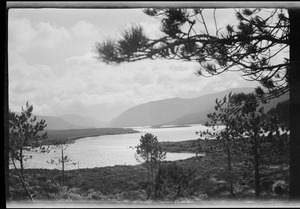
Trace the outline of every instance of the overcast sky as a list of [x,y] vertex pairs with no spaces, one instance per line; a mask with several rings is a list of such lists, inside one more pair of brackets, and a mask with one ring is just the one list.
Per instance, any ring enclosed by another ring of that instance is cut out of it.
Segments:
[[[199,77],[194,74],[195,70],[199,67],[197,64],[177,61],[163,60],[152,61],[148,60],[132,63],[127,63],[115,66],[106,65],[95,59],[96,55],[93,50],[95,43],[110,37],[116,37],[120,30],[129,24],[140,23],[150,37],[159,37],[161,33],[159,29],[159,20],[146,15],[139,9],[9,9],[8,49],[9,61],[8,65],[9,81],[9,108],[13,111],[20,111],[21,107],[25,105],[26,101],[33,105],[35,114],[46,115],[76,114],[86,116],[91,116],[101,121],[108,121],[117,116],[122,112],[133,106],[151,101],[176,97],[191,98],[236,87],[256,87],[258,83],[243,80],[238,73],[225,73],[211,78]],[[219,23],[233,23],[235,19],[233,13],[224,10],[219,12]]]

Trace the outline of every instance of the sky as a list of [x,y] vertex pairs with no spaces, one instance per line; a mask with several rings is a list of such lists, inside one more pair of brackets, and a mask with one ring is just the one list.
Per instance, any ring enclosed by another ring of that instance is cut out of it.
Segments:
[[[144,14],[141,9],[10,9],[8,24],[8,44],[9,108],[13,111],[20,111],[27,101],[33,105],[33,113],[40,115],[57,116],[65,114],[75,114],[92,117],[100,121],[107,122],[116,117],[124,111],[134,106],[152,101],[176,97],[185,98],[194,98],[205,94],[218,92],[229,88],[246,87],[257,87],[259,83],[245,80],[238,73],[226,73],[209,78],[196,76],[195,72],[199,67],[197,63],[169,60],[147,60],[131,63],[125,63],[118,65],[108,65],[97,60],[94,49],[95,43],[110,38],[117,38],[120,31],[130,25],[139,23],[144,27],[146,34],[153,38],[161,36],[159,20]],[[233,13],[226,10],[219,10],[219,24],[233,23],[235,19]]]

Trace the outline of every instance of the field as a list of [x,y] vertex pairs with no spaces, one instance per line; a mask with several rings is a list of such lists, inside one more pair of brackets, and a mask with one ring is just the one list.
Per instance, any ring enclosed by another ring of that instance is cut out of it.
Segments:
[[[29,185],[29,189],[32,193],[35,200],[40,200],[78,201],[107,201],[111,202],[118,201],[146,201],[146,181],[147,171],[142,165],[130,166],[119,165],[119,166],[85,169],[70,170],[65,172],[65,185],[61,186],[61,173],[59,170],[37,169],[25,169],[25,175]],[[203,200],[226,200],[230,199],[239,200],[247,200],[254,199],[254,189],[253,180],[249,179],[243,179],[242,174],[239,178],[241,184],[235,183],[235,197],[230,196],[228,183],[224,177],[225,164],[221,162],[212,166],[208,161],[202,158],[198,159],[194,157],[186,160],[177,161],[176,164],[186,169],[191,167],[196,168],[196,176],[193,182],[190,193],[187,197],[184,190],[182,196],[176,200],[188,200],[192,201]],[[281,166],[268,169],[265,173],[267,177],[262,179],[262,187],[261,200],[287,200],[288,193],[286,190],[283,194],[277,195],[272,190],[272,185],[275,181],[280,180],[288,181],[289,166],[285,164]],[[13,185],[10,189],[13,200],[28,200],[16,176],[10,177],[10,184]],[[164,162],[164,164],[169,164],[172,162]]]
[[[130,133],[137,133],[139,132],[129,128],[95,128],[91,129],[79,129],[59,130],[46,130],[47,132],[48,138],[44,141],[43,142],[44,145],[48,145],[64,143],[65,142],[75,140],[81,138],[87,137],[91,137],[105,135],[125,134]],[[44,132],[40,133],[43,134]]]

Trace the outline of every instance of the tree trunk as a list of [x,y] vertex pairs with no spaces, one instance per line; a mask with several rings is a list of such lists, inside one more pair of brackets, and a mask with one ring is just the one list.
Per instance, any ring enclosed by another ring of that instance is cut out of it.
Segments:
[[259,155],[258,151],[259,147],[258,137],[256,135],[254,138],[254,153],[255,169],[255,197],[258,198],[260,194],[260,182],[259,165]]
[[230,183],[230,193],[232,197],[234,195],[233,190],[233,186],[232,173],[231,158],[231,151],[229,145],[227,145],[227,157],[228,171]]
[[19,178],[27,194],[32,201],[34,201],[34,200],[28,189],[24,180],[22,176],[18,171],[15,164],[14,159],[12,159],[12,162]]
[[24,172],[23,157],[23,150],[24,149],[20,148],[20,169],[22,178],[24,178]]
[[62,147],[62,157],[61,155],[62,159],[62,185],[64,185],[64,175],[65,177],[64,172],[64,159],[63,146]]
[[299,127],[300,121],[300,78],[299,74],[300,58],[300,43],[299,39],[300,35],[300,13],[299,9],[289,9],[290,29],[290,59],[291,65],[289,78],[290,88],[290,143],[290,169],[289,196],[290,200],[300,200],[300,151],[299,153],[300,147],[300,131]]
[[147,174],[147,183],[146,187],[147,199],[151,198],[150,197],[150,181],[151,183],[150,177],[151,179],[150,174],[150,167],[151,165],[149,160],[149,156],[148,155],[146,160]]

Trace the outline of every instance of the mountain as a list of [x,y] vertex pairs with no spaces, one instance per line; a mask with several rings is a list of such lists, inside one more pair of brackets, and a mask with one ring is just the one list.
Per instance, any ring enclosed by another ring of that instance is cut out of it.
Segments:
[[[241,93],[239,92],[249,93],[254,91],[254,88],[235,88],[215,93],[211,94],[207,94],[202,96],[190,99],[174,98],[150,102],[133,107],[129,109],[124,112],[118,117],[111,122],[110,127],[148,126],[161,125],[177,125],[190,124],[205,123],[207,120],[207,114],[214,111],[215,102],[216,98],[222,99],[226,95],[230,92],[235,93]],[[266,110],[267,111],[273,107],[279,102],[288,99],[288,96],[284,95],[285,96],[272,100],[269,104],[264,105]]]
[[43,118],[45,120],[47,125],[45,129],[50,130],[58,130],[77,129],[96,128],[100,128],[105,127],[108,125],[106,123],[97,121],[97,120],[91,117],[85,117],[73,114],[67,114],[69,115],[53,116],[48,116],[34,115],[37,117],[37,121],[39,121]]
[[[79,115],[73,114],[68,114],[57,116],[47,116],[32,114],[32,116],[36,116],[37,121],[44,120],[45,120],[47,125],[45,129],[50,130],[58,130],[77,129],[98,128],[103,128],[108,127],[109,123],[103,122],[101,122],[91,117],[84,117]],[[20,115],[22,113],[20,112],[16,112],[16,114]]]
[[85,117],[92,123],[93,123],[96,128],[103,128],[108,127],[109,123],[110,122],[106,122],[98,121],[97,119],[90,117]]
[[[183,116],[178,118],[175,120],[167,122],[167,124],[174,124],[178,125],[191,124],[205,124],[206,121],[208,121],[207,114],[210,113],[215,112],[214,105],[215,107],[215,102],[212,106],[203,111],[189,114]],[[271,100],[267,103],[262,105],[264,108],[265,113],[269,111],[269,110],[273,108],[279,103],[285,101],[289,99],[289,95],[284,95],[278,98],[275,98]],[[219,100],[223,98],[225,96],[222,96],[217,98],[219,98]]]
[[78,126],[67,122],[61,118],[57,116],[46,116],[34,115],[37,117],[37,121],[41,121],[39,120],[43,119],[45,120],[47,125],[45,129],[65,130],[68,129],[78,129],[83,128],[85,127]]
[[[113,121],[110,125],[112,127],[134,126],[155,125],[161,123],[167,122],[179,116],[177,115],[183,115],[187,113],[190,104],[185,102],[185,100],[180,98],[171,98],[173,99],[168,99],[157,101],[151,102],[133,107],[123,113]],[[180,113],[177,109],[181,109]]]
[[87,128],[98,128],[105,127],[107,123],[101,122],[91,117],[84,117],[79,115],[73,114],[66,114],[64,115],[60,115],[60,119],[61,118],[67,122],[73,124],[73,125],[82,127]]

